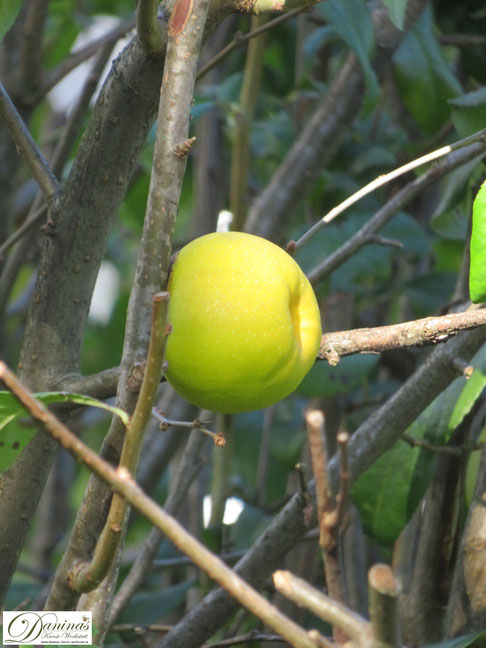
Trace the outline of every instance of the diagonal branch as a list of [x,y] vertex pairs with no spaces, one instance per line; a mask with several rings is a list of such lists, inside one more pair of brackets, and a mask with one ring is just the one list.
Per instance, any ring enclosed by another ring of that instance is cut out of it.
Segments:
[[[130,474],[136,474],[143,437],[150,415],[160,381],[167,337],[170,331],[166,324],[169,295],[166,291],[155,295],[152,301],[152,322],[150,342],[143,379],[136,407],[125,437],[120,463]],[[107,521],[95,549],[92,561],[76,565],[68,576],[70,587],[79,592],[91,591],[105,578],[111,566],[121,542],[121,533],[127,513],[127,501],[115,494],[112,499]]]
[[55,195],[59,188],[58,182],[55,177],[43,155],[37,146],[2,84],[0,82],[0,114],[7,126],[19,152],[25,163],[29,168],[42,193],[47,201]]
[[486,142],[480,141],[450,153],[446,158],[430,168],[420,176],[407,184],[397,193],[364,225],[339,248],[326,258],[315,268],[308,273],[309,282],[315,284],[327,276],[364,246],[370,243],[370,237],[382,228],[407,204],[426,188],[443,176],[471,159],[484,156],[486,149]]
[[315,224],[295,242],[295,249],[298,249],[320,230],[331,222],[339,215],[354,204],[377,189],[397,178],[419,167],[475,142],[486,142],[486,129],[483,129],[468,137],[462,139],[452,144],[444,146],[438,149],[409,162],[386,174],[381,175],[371,182],[354,193],[341,203],[332,209],[319,221]]
[[293,621],[284,615],[264,597],[233,572],[220,558],[213,554],[140,489],[127,469],[122,467],[115,469],[81,441],[25,389],[15,376],[4,363],[0,361],[0,377],[20,402],[54,439],[86,465],[155,526],[172,542],[212,578],[218,582],[238,601],[266,623],[296,648],[315,648],[315,644],[304,630]]

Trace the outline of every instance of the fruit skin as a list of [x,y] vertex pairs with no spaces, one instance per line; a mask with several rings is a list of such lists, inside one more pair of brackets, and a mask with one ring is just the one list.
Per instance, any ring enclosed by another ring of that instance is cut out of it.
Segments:
[[169,321],[172,327],[166,348],[167,379],[180,394],[190,402],[202,408],[225,413],[248,411],[264,408],[286,397],[298,386],[315,361],[321,339],[321,327],[319,309],[311,285],[293,258],[276,245],[260,237],[238,232],[221,232],[206,235],[192,241],[179,252],[174,264],[169,283]]
[[470,268],[469,285],[471,302],[480,303],[486,301],[486,180],[481,186],[475,199],[473,205],[472,229],[470,245]]

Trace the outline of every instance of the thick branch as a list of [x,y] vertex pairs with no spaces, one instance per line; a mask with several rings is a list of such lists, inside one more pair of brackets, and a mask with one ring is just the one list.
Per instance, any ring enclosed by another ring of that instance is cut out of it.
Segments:
[[463,330],[478,328],[486,324],[486,309],[471,309],[464,312],[450,314],[438,317],[429,317],[399,324],[380,327],[356,329],[348,331],[331,332],[322,335],[318,358],[327,360],[331,365],[337,365],[341,357],[358,353],[381,353],[385,351],[399,348],[421,346],[443,342]]

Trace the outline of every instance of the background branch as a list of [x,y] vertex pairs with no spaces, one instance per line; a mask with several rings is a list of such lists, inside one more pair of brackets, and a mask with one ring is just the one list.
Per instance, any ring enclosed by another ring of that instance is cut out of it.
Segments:
[[5,122],[20,154],[24,162],[29,168],[43,195],[46,200],[50,199],[55,195],[59,188],[58,183],[46,160],[41,152],[38,148],[2,84],[0,82],[0,114]]
[[[286,220],[292,212],[292,207],[312,181],[318,171],[326,166],[335,154],[345,133],[360,111],[365,89],[361,67],[355,55],[351,53],[332,82],[326,94],[318,104],[303,130],[282,162],[270,181],[254,201],[249,211],[244,230],[268,238],[273,238],[277,230]],[[373,20],[375,28],[375,40],[381,51],[376,61],[387,62],[403,37],[405,32],[398,31],[389,19],[387,10],[379,5],[373,12]],[[406,27],[410,26],[427,4],[427,0],[414,0],[407,3]]]

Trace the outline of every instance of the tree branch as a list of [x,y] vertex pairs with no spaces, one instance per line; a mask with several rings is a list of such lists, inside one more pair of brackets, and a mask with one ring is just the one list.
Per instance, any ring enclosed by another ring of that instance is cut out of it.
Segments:
[[[457,376],[457,371],[450,362],[451,357],[470,359],[486,340],[486,330],[482,328],[463,333],[435,349],[421,366],[397,391],[392,397],[369,417],[352,435],[347,446],[350,478],[353,482],[388,449],[417,417]],[[308,506],[315,507],[315,500],[309,496],[309,503],[304,502],[300,494],[296,494],[271,522],[249,551],[235,567],[235,571],[256,587],[261,587],[265,580],[279,565],[288,551],[306,532],[309,521]],[[222,625],[238,606],[222,589],[216,589],[186,615],[158,644],[158,648],[197,648]],[[337,493],[340,477],[339,456],[335,456],[329,461],[328,473],[332,491]]]
[[426,318],[393,325],[327,333],[323,334],[319,351],[317,358],[327,360],[330,365],[337,365],[341,357],[358,353],[381,353],[385,351],[400,348],[422,346],[444,342],[461,331],[480,327],[486,325],[486,309],[479,309],[473,307],[463,312],[447,314],[443,316]]
[[[166,325],[169,294],[164,292],[155,295],[152,301],[152,324],[150,341],[142,384],[136,406],[125,437],[120,463],[120,467],[124,468],[131,474],[135,474],[138,464],[143,435],[151,414],[152,408],[160,381],[166,343],[170,328]],[[91,563],[85,562],[75,565],[68,575],[68,581],[71,588],[78,592],[87,592],[93,590],[105,577],[111,567],[121,541],[123,527],[128,511],[126,500],[115,494],[112,499],[110,509],[104,529],[96,546]]]
[[277,590],[285,596],[299,605],[305,607],[322,619],[339,628],[360,645],[366,637],[370,637],[370,624],[364,619],[350,610],[343,604],[322,593],[304,580],[287,571],[278,571],[273,574],[273,581]]
[[[111,608],[108,628],[112,625],[140,587],[151,568],[158,549],[164,537],[159,529],[153,528],[144,542],[133,565],[118,591]],[[202,435],[194,431],[190,436],[181,459],[167,499],[164,504],[164,508],[170,515],[175,515],[183,502],[189,488],[201,465],[200,458],[205,439]]]
[[139,0],[136,9],[136,22],[137,36],[143,51],[150,55],[159,55],[165,47],[165,39],[163,31],[158,21],[158,12],[159,4],[158,0]]
[[[355,55],[351,53],[330,86],[328,92],[318,104],[310,119],[270,181],[252,204],[245,227],[246,231],[268,238],[272,238],[278,227],[292,212],[292,207],[301,197],[319,170],[327,164],[338,148],[342,138],[359,112],[364,94],[364,85],[361,67]],[[380,4],[372,13],[374,25],[375,40],[381,51],[381,60],[388,61],[403,37],[405,32],[398,31],[391,22],[385,9]],[[410,25],[418,16],[429,0],[416,0],[407,4],[406,26]]]
[[377,645],[381,648],[399,648],[402,646],[400,633],[400,626],[398,610],[398,585],[394,577],[392,569],[387,564],[376,564],[369,570],[368,575],[370,610],[370,615],[373,638]]
[[381,175],[371,182],[363,187],[331,210],[319,221],[315,224],[295,242],[295,249],[299,248],[321,229],[327,225],[347,209],[354,204],[377,189],[397,178],[427,163],[431,162],[452,152],[476,142],[486,143],[486,128],[474,134],[449,145],[444,146],[434,151],[424,155],[386,174]]
[[281,613],[261,595],[232,571],[223,561],[213,554],[189,533],[171,516],[160,507],[140,489],[127,469],[123,467],[115,469],[76,437],[46,408],[28,392],[4,363],[0,361],[0,378],[32,416],[42,424],[46,432],[102,479],[117,493],[125,499],[183,552],[188,556],[213,579],[220,583],[232,596],[294,646],[298,648],[315,648],[315,644],[303,629]]
[[206,63],[199,68],[196,78],[197,82],[207,73],[217,65],[233,51],[246,43],[250,40],[271,29],[277,25],[301,13],[304,9],[302,8],[289,11],[259,26],[245,34],[238,32],[235,34],[231,42],[227,45]]
[[8,95],[3,85],[0,82],[0,114],[4,120],[16,145],[18,151],[29,168],[47,202],[57,193],[59,186],[55,177],[43,155],[35,143],[31,135]]
[[451,153],[443,160],[430,168],[420,176],[409,183],[397,193],[357,232],[315,268],[308,273],[309,282],[315,284],[327,276],[359,250],[370,242],[370,237],[382,228],[401,209],[426,188],[443,176],[471,159],[484,156],[486,149],[486,142],[481,141],[472,144]]
[[82,63],[90,58],[102,48],[111,45],[112,50],[115,43],[135,26],[135,19],[132,17],[122,21],[111,30],[104,35],[98,38],[72,53],[69,57],[60,62],[47,76],[39,90],[26,99],[28,104],[34,106],[38,104],[51,89],[55,86],[73,70]]

